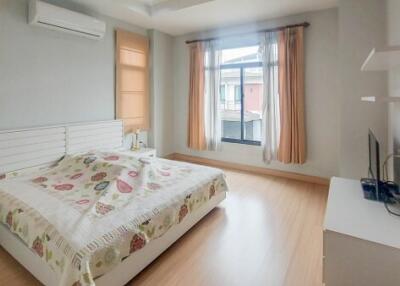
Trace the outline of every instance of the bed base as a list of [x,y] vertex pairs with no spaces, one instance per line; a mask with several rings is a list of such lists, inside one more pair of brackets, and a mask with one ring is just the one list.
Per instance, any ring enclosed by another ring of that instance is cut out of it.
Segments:
[[[217,195],[190,215],[179,224],[175,225],[166,233],[158,239],[153,240],[142,249],[134,253],[110,271],[95,280],[96,286],[122,286],[126,284],[167,249],[192,227],[226,198],[226,193],[224,192]],[[53,286],[58,285],[59,277],[32,251],[15,235],[8,230],[4,225],[0,224],[0,245],[9,253],[34,276],[42,283],[47,286]]]

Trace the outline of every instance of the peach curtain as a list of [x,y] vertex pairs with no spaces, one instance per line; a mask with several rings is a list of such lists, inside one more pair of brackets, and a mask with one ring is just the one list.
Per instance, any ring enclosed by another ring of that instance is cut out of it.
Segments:
[[204,48],[201,42],[191,44],[189,48],[190,54],[190,79],[189,102],[189,110],[188,133],[188,147],[195,150],[206,150],[207,146],[205,132],[205,119],[204,121],[205,112],[204,108],[205,104],[204,87],[205,85]]
[[279,90],[280,112],[280,138],[278,152],[278,160],[284,163],[303,164],[306,160],[305,116],[304,111],[304,27],[297,27],[295,28],[288,28],[278,33],[279,67]]

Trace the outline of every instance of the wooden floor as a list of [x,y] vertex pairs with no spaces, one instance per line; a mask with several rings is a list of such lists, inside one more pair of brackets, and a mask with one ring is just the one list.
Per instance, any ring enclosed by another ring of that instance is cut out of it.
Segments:
[[[327,187],[291,180],[226,170],[230,191],[226,200],[202,220],[132,281],[129,285],[142,286],[176,286],[198,285],[211,286],[237,285],[300,286],[322,285],[322,225],[327,196]],[[40,285],[30,274],[0,247],[0,285],[14,286]]]

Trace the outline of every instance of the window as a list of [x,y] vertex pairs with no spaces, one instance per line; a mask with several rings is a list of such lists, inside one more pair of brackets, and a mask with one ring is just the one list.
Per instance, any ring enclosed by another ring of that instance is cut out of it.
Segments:
[[138,129],[148,129],[149,125],[149,107],[148,84],[148,61],[149,41],[146,37],[117,29],[116,34],[116,117],[123,120],[125,132],[134,132]]
[[263,94],[263,73],[262,64],[258,50],[259,46],[248,47],[222,50],[221,81],[221,90],[224,85],[224,104],[221,104],[222,132],[222,141],[236,143],[255,145],[261,145],[261,128],[262,116]]

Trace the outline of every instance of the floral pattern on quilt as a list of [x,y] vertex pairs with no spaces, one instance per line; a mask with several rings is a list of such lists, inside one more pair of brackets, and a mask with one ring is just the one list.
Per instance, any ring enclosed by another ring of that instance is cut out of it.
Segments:
[[179,203],[176,208],[169,208],[153,218],[141,224],[138,232],[134,234],[130,239],[124,241],[118,246],[101,250],[96,253],[92,259],[90,268],[94,277],[98,277],[107,272],[107,270],[112,268],[112,266],[126,259],[133,253],[140,250],[151,241],[160,237],[168,231],[171,227],[184,221],[187,215],[201,207],[205,203],[209,201],[216,193],[216,190],[222,191],[224,189],[220,188],[225,185],[217,179],[209,185],[203,188],[202,191],[186,197],[185,200]]
[[[149,193],[157,191],[162,187],[163,177],[170,179],[171,175],[181,179],[192,171],[186,167],[156,166],[152,166],[149,159],[145,158],[139,159],[125,155],[117,155],[110,153],[89,153],[82,156],[78,156],[73,160],[64,160],[54,169],[31,180],[33,184],[35,184],[46,190],[53,196],[66,202],[82,213],[87,213],[89,209],[93,218],[106,215],[115,210],[118,210],[126,204],[138,197],[145,198]],[[148,179],[147,183],[143,184],[144,179]]]
[[[207,184],[166,208],[154,213],[152,217],[142,222],[136,227],[123,234],[120,239],[116,239],[91,253],[80,252],[84,259],[77,264],[67,255],[71,250],[69,246],[62,248],[60,243],[63,239],[56,230],[46,223],[37,211],[8,193],[2,191],[0,182],[0,221],[27,244],[35,254],[48,264],[51,269],[57,273],[59,277],[64,277],[60,285],[79,285],[83,286],[94,285],[94,279],[104,274],[126,258],[145,247],[149,242],[162,236],[173,226],[184,221],[190,213],[196,210],[218,193],[227,191],[227,187],[223,176],[219,176]],[[28,180],[31,184],[37,186],[49,195],[69,205],[81,213],[85,213],[95,220],[107,215],[127,204],[161,191],[167,186],[173,187],[177,180],[181,180],[192,173],[193,169],[190,164],[167,163],[167,159],[154,162],[150,159],[146,158],[137,159],[119,154],[95,152],[64,159],[57,166],[43,171]],[[3,181],[19,177],[16,172],[10,176],[6,176]],[[75,265],[68,268],[68,264]]]
[[0,221],[14,233],[18,235],[31,250],[49,265],[52,270],[61,274],[64,270],[66,259],[63,254],[57,246],[53,244],[49,235],[41,230],[37,230],[33,225],[32,218],[31,219],[21,207],[15,208],[11,205],[7,208],[2,204],[0,204]]

